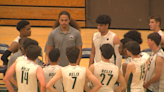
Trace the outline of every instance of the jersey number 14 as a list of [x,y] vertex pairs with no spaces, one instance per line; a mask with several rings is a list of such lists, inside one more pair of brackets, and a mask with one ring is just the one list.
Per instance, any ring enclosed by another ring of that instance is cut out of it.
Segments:
[[23,83],[24,79],[26,82],[27,85],[28,83],[28,72],[26,72],[22,71],[21,83]]

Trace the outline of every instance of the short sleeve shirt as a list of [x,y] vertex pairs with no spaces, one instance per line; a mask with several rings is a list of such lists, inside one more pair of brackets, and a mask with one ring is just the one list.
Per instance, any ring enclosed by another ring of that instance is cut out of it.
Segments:
[[82,41],[80,32],[76,29],[70,26],[69,27],[68,31],[66,32],[68,33],[63,33],[59,25],[58,27],[51,31],[48,37],[48,39],[46,45],[53,46],[51,47],[58,48],[60,51],[60,56],[59,65],[61,66],[65,66],[69,64],[67,59],[66,58],[66,48],[70,46],[82,46]]

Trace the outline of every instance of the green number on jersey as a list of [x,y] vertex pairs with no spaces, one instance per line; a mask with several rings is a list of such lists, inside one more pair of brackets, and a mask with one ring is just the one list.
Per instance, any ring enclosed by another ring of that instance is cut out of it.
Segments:
[[22,71],[21,83],[23,83],[23,80],[26,80],[26,84],[28,84],[28,72],[26,72]]
[[142,67],[141,69],[140,80],[144,78],[145,74],[145,67]]
[[[102,73],[101,72],[100,77],[103,76],[102,81],[101,79],[101,84],[104,85],[103,80],[104,82],[105,76],[105,75],[106,74]],[[108,74],[109,77],[110,75],[110,77],[106,85],[108,85],[113,76],[112,74]]]
[[74,82],[72,88],[73,90],[76,82],[77,77],[71,77],[74,78]]

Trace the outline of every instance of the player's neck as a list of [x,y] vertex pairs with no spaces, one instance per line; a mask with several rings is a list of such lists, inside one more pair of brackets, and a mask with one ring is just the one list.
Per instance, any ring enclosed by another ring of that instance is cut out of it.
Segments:
[[75,63],[69,63],[69,65],[74,66],[78,65]]
[[50,62],[50,65],[58,65],[58,62]]
[[138,54],[139,55],[131,55],[132,59],[136,58],[140,58],[142,56]]
[[26,59],[34,62],[36,61],[28,58]]
[[128,58],[128,55],[126,54],[122,55],[125,57],[123,58]]
[[154,54],[161,48],[158,46],[154,46],[151,48]]
[[101,36],[105,36],[108,32],[108,28],[106,31],[102,32],[101,31]]
[[106,59],[102,58],[102,61],[105,62],[111,63],[109,59]]
[[156,32],[157,32],[161,30],[160,27],[158,27],[153,31]]

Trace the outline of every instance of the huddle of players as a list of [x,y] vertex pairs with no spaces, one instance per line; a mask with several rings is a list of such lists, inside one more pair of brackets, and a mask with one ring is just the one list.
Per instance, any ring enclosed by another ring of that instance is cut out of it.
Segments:
[[[61,67],[57,64],[60,58],[60,53],[59,49],[54,49],[49,52],[50,64],[50,65],[42,69],[39,65],[35,64],[35,59],[40,55],[41,51],[40,47],[34,44],[36,41],[29,38],[26,38],[23,43],[23,47],[26,47],[25,51],[26,55],[27,56],[22,56],[18,58],[17,59],[14,63],[8,70],[5,77],[4,76],[4,81],[9,91],[14,92],[14,90],[11,85],[10,80],[10,79],[16,71],[17,79],[17,83],[12,83],[14,84],[18,84],[18,92],[26,91],[30,90],[36,92],[37,92],[37,78],[39,81],[40,87],[40,91],[43,92],[46,90],[45,86],[50,92],[63,92],[63,85],[64,87],[64,91],[69,92],[83,92],[84,89],[88,92],[113,92],[113,86],[116,82],[117,81],[120,83],[118,87],[114,89],[115,92],[119,92],[125,89],[127,84],[125,83],[128,83],[127,92],[144,92],[143,83],[147,67],[146,64],[146,59],[141,57],[140,52],[140,48],[139,44],[135,41],[129,41],[125,44],[124,44],[127,50],[128,57],[129,56],[131,56],[131,63],[130,61],[127,65],[125,76],[125,80],[120,70],[117,66],[112,63],[111,64],[109,59],[110,59],[114,53],[114,51],[113,47],[109,44],[103,44],[100,48],[101,53],[102,61],[91,65],[88,69],[84,67],[78,66],[76,63],[79,54],[79,50],[76,46],[68,47],[67,46],[66,53],[67,57],[69,61],[69,65],[65,67]],[[156,49],[157,50],[155,54],[149,58],[151,63],[149,63],[148,68],[146,79],[144,86],[145,87],[147,86],[149,91],[150,91],[148,86],[151,84],[149,84],[148,83],[153,75],[156,75],[156,73],[152,72],[152,69],[155,68],[154,65],[160,67],[157,62],[159,62],[163,65],[162,63],[163,61],[161,57],[164,57],[163,52],[158,45],[160,44],[160,40],[161,38],[159,34],[157,33],[152,33],[148,35],[148,44],[152,50]],[[161,85],[158,86],[158,88],[156,89],[152,87],[157,86],[152,83],[150,87],[154,90],[160,90],[156,92],[162,92],[163,90]],[[85,80],[88,79],[94,84],[94,86],[91,90],[87,85],[87,82],[89,82]],[[161,72],[160,71],[163,71],[159,69],[155,71]],[[162,85],[162,81],[157,81]],[[159,61],[155,62],[157,58],[158,60]],[[164,77],[160,77],[160,79],[164,78]],[[163,72],[160,74],[163,75]],[[123,38],[126,39],[128,38]],[[26,46],[29,45],[28,47]],[[152,91],[155,92],[157,91]]]
[[[163,65],[163,56],[164,58],[163,52],[160,48],[159,45],[161,41],[161,36],[157,33],[153,33],[148,35],[148,46],[152,49],[153,53],[149,59],[147,60],[148,57],[141,53],[140,54],[140,49],[139,42],[130,37],[123,36],[125,37],[121,42],[119,49],[120,54],[126,56],[125,61],[122,67],[123,77],[119,68],[115,65],[109,60],[114,53],[113,47],[109,44],[104,44],[100,47],[101,55],[101,61],[90,66],[89,69],[75,65],[78,58],[79,53],[79,49],[75,46],[69,47],[66,50],[66,56],[69,61],[69,65],[65,67],[61,67],[57,65],[60,58],[60,53],[59,49],[54,49],[49,52],[50,66],[46,67],[42,70],[42,68],[34,63],[36,58],[40,55],[40,49],[36,44],[31,44],[31,46],[27,46],[28,41],[30,42],[35,41],[29,38],[23,42],[23,46],[26,46],[27,48],[25,50],[26,56],[22,56],[18,58],[14,63],[8,70],[5,77],[4,76],[4,81],[9,91],[14,92],[14,90],[11,85],[10,80],[16,71],[17,81],[12,81],[13,84],[18,85],[18,92],[24,92],[29,90],[36,92],[37,90],[37,79],[39,80],[40,90],[42,92],[46,91],[46,85],[49,91],[53,92],[57,91],[58,92],[62,92],[64,87],[64,91],[69,92],[83,92],[83,90],[93,92],[114,92],[112,91],[119,92],[125,90],[127,84],[127,92],[144,92],[144,87],[147,88],[147,92],[163,92],[164,90],[162,86],[164,82]],[[87,86],[88,78],[95,86],[91,89]],[[113,90],[113,86],[117,81],[119,82],[119,86]],[[144,77],[146,82],[144,84]],[[124,80],[123,75],[125,78]],[[146,73],[146,79],[145,77]]]

